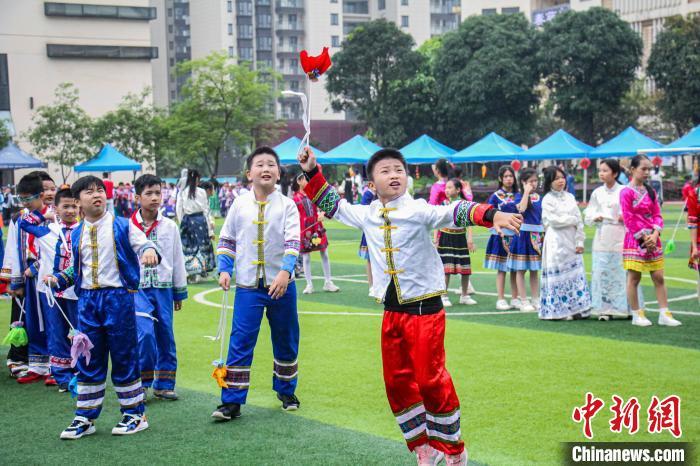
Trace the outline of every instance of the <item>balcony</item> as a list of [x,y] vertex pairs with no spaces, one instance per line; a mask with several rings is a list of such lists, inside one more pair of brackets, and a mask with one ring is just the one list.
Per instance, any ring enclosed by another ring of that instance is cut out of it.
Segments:
[[284,21],[286,22],[276,23],[275,29],[278,33],[289,34],[304,34],[303,21],[292,22]]
[[277,12],[286,13],[291,12],[295,12],[300,10],[304,10],[304,0],[277,0],[275,4],[276,10]]

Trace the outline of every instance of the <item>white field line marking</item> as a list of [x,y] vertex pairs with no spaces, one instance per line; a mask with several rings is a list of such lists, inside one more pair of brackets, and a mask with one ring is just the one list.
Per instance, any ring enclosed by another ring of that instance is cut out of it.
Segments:
[[[350,316],[368,316],[375,317],[382,316],[384,313],[360,312],[330,311],[298,311],[298,314],[307,315],[327,315]],[[537,312],[525,312],[517,310],[511,311],[495,311],[473,312],[448,312],[446,316],[474,316],[497,315],[522,314],[531,314]],[[206,299],[206,295],[221,290],[217,287],[195,294],[193,298],[195,302],[204,305],[218,309],[220,309],[221,304],[210,301]],[[700,313],[689,311],[672,311],[674,314],[700,316]],[[659,312],[659,309],[647,309],[647,311],[654,312]]]

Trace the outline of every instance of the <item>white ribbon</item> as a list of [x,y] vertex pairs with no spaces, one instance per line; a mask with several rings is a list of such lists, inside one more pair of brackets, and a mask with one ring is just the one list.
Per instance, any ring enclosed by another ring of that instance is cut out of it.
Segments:
[[206,336],[204,337],[212,341],[220,340],[220,350],[219,361],[224,361],[223,357],[224,355],[225,338],[224,338],[226,330],[227,311],[229,304],[229,291],[225,290],[223,295],[219,321],[218,323],[216,335],[214,336]]
[[21,303],[17,296],[14,296],[14,299],[17,304],[20,308],[21,312],[20,311],[19,321],[22,321],[22,316],[26,314],[23,303],[24,303],[24,299]]
[[305,147],[309,147],[310,129],[310,110],[308,104],[308,100],[306,94],[298,92],[285,90],[281,93],[286,96],[294,96],[299,97],[302,103],[303,111],[302,121],[305,129],[305,133],[304,137],[301,142],[298,149],[298,155],[300,155]]
[[54,307],[58,309],[68,324],[71,330],[76,330],[72,324],[67,316],[64,311],[58,303],[51,289],[44,289],[43,292],[45,295],[47,303],[50,307]]

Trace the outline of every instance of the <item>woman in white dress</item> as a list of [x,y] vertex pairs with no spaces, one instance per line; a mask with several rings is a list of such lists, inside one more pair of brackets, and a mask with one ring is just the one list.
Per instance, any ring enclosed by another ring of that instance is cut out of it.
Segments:
[[584,250],[584,229],[582,217],[574,196],[566,191],[566,175],[561,168],[551,166],[544,170],[544,195],[542,203],[542,220],[545,230],[544,242],[542,252],[542,276],[540,298],[539,318],[545,320],[572,320],[590,317],[591,300],[582,257]]
[[214,236],[214,226],[210,216],[209,200],[206,191],[198,186],[200,180],[200,176],[197,170],[189,169],[185,187],[179,191],[176,204],[176,214],[180,224],[180,233],[188,278],[196,282],[200,276],[205,276],[216,268],[216,259],[211,241]]
[[627,318],[629,314],[626,292],[626,272],[623,267],[622,251],[625,229],[620,208],[620,192],[624,187],[616,181],[621,169],[618,161],[614,159],[604,159],[599,166],[599,178],[604,184],[593,191],[588,205],[584,213],[585,224],[597,227],[592,246],[592,266],[591,289],[593,312],[599,315],[600,320],[608,320],[613,317],[622,317]]

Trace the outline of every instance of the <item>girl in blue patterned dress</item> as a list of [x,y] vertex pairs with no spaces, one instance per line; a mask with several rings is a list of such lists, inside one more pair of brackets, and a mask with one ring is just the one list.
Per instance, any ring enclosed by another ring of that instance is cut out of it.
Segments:
[[[518,210],[523,216],[523,223],[519,234],[514,236],[510,244],[510,252],[507,263],[508,269],[516,273],[518,296],[521,303],[520,311],[529,312],[535,311],[539,301],[539,279],[538,272],[541,268],[541,247],[544,228],[542,224],[542,197],[537,193],[538,179],[537,171],[532,168],[525,168],[520,173],[520,188],[522,192],[521,200],[517,206]],[[525,278],[525,272],[529,270],[529,278],[532,302],[528,300],[526,293]]]
[[[498,299],[496,303],[496,310],[507,310],[513,307],[521,307],[517,297],[517,286],[515,273],[511,273],[511,286],[512,298],[510,306],[505,299],[505,280],[508,269],[509,244],[513,237],[506,235],[502,237],[492,231],[487,244],[484,262],[484,268],[497,270],[497,287]],[[499,189],[489,197],[488,202],[500,212],[517,213],[517,208],[520,198],[514,169],[507,164],[499,168],[498,176],[499,180]]]

